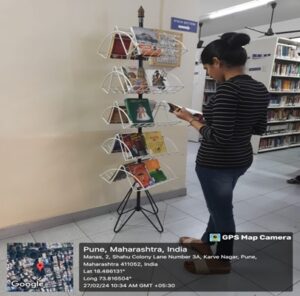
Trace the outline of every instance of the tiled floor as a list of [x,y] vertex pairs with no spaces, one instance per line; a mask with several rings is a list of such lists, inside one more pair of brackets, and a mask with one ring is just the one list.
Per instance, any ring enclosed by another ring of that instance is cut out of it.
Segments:
[[[135,214],[128,224],[117,235],[112,230],[117,217],[115,213],[108,214],[41,231],[31,233],[0,242],[0,285],[4,286],[5,276],[5,245],[7,241],[73,241],[76,247],[75,259],[78,257],[78,242],[177,242],[180,236],[185,235],[199,237],[205,229],[208,216],[201,189],[194,170],[195,155],[199,144],[189,143],[188,148],[187,171],[187,196],[171,199],[158,203],[160,217],[165,231],[161,234],[157,233],[140,213]],[[300,186],[287,184],[285,180],[300,173],[300,148],[285,150],[256,155],[252,166],[246,174],[239,179],[234,195],[234,209],[237,227],[237,231],[290,231],[294,233],[294,292],[284,292],[279,295],[300,295]],[[173,293],[161,292],[153,293],[142,292],[138,293],[113,293],[113,295],[193,295],[270,295],[278,295],[278,293],[242,292],[183,292]],[[75,281],[78,291],[78,262],[75,262]],[[112,295],[111,293],[84,293],[88,295]],[[71,295],[82,295],[83,293],[76,292]],[[68,295],[63,293],[59,295]]]

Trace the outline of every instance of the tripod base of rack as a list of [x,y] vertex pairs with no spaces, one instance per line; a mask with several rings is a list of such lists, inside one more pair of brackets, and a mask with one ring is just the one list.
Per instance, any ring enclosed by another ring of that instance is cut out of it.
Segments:
[[[122,229],[134,214],[136,212],[142,212],[143,214],[156,230],[161,233],[164,230],[160,220],[158,216],[158,212],[159,210],[152,196],[148,190],[145,191],[146,196],[148,199],[152,209],[152,211],[145,208],[140,205],[140,191],[137,192],[137,198],[136,205],[135,207],[130,209],[126,209],[126,207],[133,190],[131,187],[120,204],[117,210],[117,212],[119,216],[116,223],[114,228],[114,232],[117,233]],[[131,213],[129,215],[124,222],[121,223],[121,217],[127,213]],[[149,214],[153,214],[152,215],[157,221],[157,225],[154,223]]]

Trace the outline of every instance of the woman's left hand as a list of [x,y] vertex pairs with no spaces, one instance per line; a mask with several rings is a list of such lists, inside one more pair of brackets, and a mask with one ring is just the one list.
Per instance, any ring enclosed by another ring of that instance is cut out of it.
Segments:
[[181,109],[177,110],[174,111],[174,113],[177,117],[181,119],[189,122],[189,121],[193,119],[193,117],[192,113],[188,112],[183,106]]

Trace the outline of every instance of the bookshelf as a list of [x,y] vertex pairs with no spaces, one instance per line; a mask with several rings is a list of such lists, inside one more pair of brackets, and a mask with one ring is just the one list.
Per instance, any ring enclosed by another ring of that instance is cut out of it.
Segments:
[[[202,63],[199,60],[202,49],[197,49],[198,51],[196,58],[193,87],[192,102],[192,106],[191,106],[194,110],[198,110],[202,112],[203,105],[207,103],[211,97],[215,95],[216,89],[216,83],[214,79],[208,76],[206,71],[203,67]],[[197,142],[195,143],[201,142],[202,138],[201,134],[195,129],[189,129],[188,133],[188,140],[192,142]]]
[[269,91],[270,95],[270,102],[268,107],[267,122],[267,130],[265,134],[261,136],[253,136],[251,140],[254,154],[259,153],[296,147],[300,147],[300,43],[292,40],[279,37],[273,37],[258,39],[250,43],[246,48],[248,55],[247,72],[255,79],[265,84]]
[[[179,67],[181,55],[186,52],[182,39],[182,33],[144,28],[144,10],[141,6],[138,12],[139,26],[128,29],[115,27],[114,31],[106,36],[98,48],[98,54],[103,58],[112,59],[118,63],[122,62],[122,65],[113,66],[112,71],[105,76],[101,84],[102,91],[108,94],[116,94],[127,95],[122,102],[116,101],[102,111],[102,119],[108,125],[114,125],[124,130],[107,139],[100,145],[107,155],[118,153],[123,156],[123,164],[115,168],[108,168],[98,176],[107,183],[116,186],[118,181],[128,181],[129,188],[117,210],[119,216],[114,228],[115,233],[119,232],[136,212],[141,212],[158,232],[163,232],[163,228],[158,214],[159,210],[150,192],[151,189],[177,179],[176,175],[172,168],[157,158],[159,157],[178,152],[176,145],[170,138],[166,137],[159,131],[144,132],[143,128],[151,128],[177,124],[181,122],[168,111],[170,107],[166,101],[159,101],[145,98],[144,95],[172,94],[181,90],[183,85],[179,78],[168,71],[173,67]],[[152,210],[144,208],[141,204],[141,195],[143,191],[148,200]],[[129,209],[128,200],[134,192],[136,196],[136,205]],[[138,40],[144,36],[148,36],[142,43]],[[147,67],[143,67],[145,62],[149,62]],[[132,129],[137,129],[133,133]]]
[[207,103],[211,97],[215,95],[216,91],[216,81],[212,78],[206,75],[205,78],[204,91],[203,104],[207,104]]

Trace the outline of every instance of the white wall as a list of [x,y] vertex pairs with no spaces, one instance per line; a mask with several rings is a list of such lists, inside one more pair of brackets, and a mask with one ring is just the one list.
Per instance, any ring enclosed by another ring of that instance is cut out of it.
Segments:
[[[127,184],[109,186],[98,178],[98,174],[107,168],[116,167],[123,162],[120,155],[107,156],[99,147],[103,140],[121,130],[105,126],[101,118],[102,110],[115,100],[125,98],[120,96],[105,95],[100,88],[100,82],[116,61],[103,60],[96,53],[100,41],[116,25],[127,27],[137,24],[137,10],[141,4],[145,10],[145,27],[170,29],[170,15],[197,20],[193,7],[198,1],[190,1],[191,6],[187,9],[182,1],[144,0],[88,0],[1,0],[0,5],[1,66],[0,79],[0,142],[1,183],[0,188],[1,203],[0,214],[0,228],[84,210],[120,201],[127,189]],[[179,154],[164,158],[165,162],[171,165],[179,177],[177,181],[156,189],[154,193],[185,188],[186,143],[187,131],[186,126],[175,126],[162,131],[174,139],[180,150]],[[191,50],[183,58],[181,68],[174,70],[186,85],[185,89],[174,96],[163,97],[159,99],[170,99],[186,105],[190,104],[192,92],[194,53],[194,45],[197,40],[196,34],[184,33],[184,41]]]

